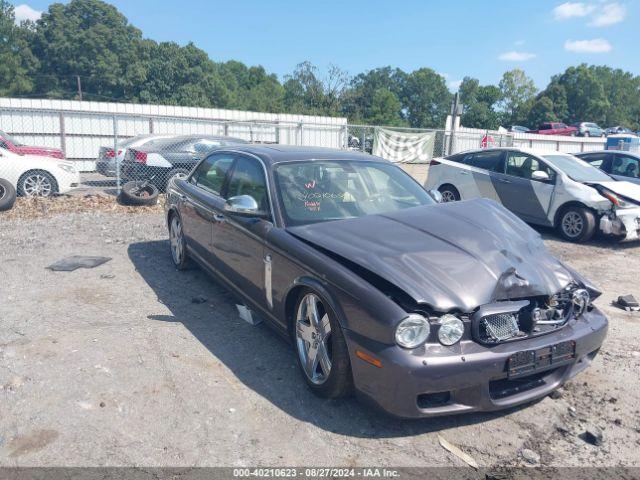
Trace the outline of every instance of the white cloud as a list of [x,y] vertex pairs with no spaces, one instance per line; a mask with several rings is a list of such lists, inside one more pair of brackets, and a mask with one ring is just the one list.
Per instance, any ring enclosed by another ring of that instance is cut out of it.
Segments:
[[605,53],[610,51],[614,48],[607,40],[600,38],[596,39],[588,40],[567,40],[564,46],[565,50],[576,53]]
[[611,3],[603,5],[602,9],[595,14],[592,21],[587,25],[597,27],[605,27],[613,25],[624,20],[626,16],[626,9],[624,6],[617,3]]
[[576,17],[584,17],[592,13],[595,9],[594,5],[589,5],[585,3],[579,2],[566,2],[554,8],[553,10],[554,20],[564,20]]
[[536,57],[536,54],[532,53],[524,52],[512,51],[508,51],[510,52],[505,52],[499,55],[498,59],[503,61],[520,62],[530,60]]
[[37,21],[42,16],[42,12],[34,9],[28,5],[24,4],[19,5],[14,8],[15,15],[15,22],[18,24],[25,20]]
[[454,92],[458,91],[460,86],[462,82],[462,80],[452,80],[448,82],[448,87],[450,91]]

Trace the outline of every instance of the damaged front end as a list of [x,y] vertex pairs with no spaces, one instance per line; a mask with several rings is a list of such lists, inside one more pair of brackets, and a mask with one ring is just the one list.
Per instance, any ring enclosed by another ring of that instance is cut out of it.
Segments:
[[624,241],[631,241],[640,239],[640,203],[613,191],[602,185],[596,184],[590,185],[597,190],[599,194],[611,201],[611,208],[601,214],[599,224],[599,228],[602,233],[606,235],[612,235],[620,238]]

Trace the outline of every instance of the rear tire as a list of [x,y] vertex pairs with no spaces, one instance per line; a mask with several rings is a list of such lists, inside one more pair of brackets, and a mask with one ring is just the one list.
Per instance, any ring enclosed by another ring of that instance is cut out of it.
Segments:
[[132,181],[124,184],[121,191],[119,198],[122,204],[132,206],[149,206],[154,205],[157,203],[159,192],[157,187],[150,183],[140,190],[138,186],[143,182]]
[[447,203],[455,201],[459,201],[461,198],[459,191],[454,186],[449,184],[446,184],[441,186],[438,190],[442,195],[442,203]]
[[[326,300],[313,290],[305,288],[299,295],[293,315],[291,333],[297,359],[305,381],[314,394],[323,398],[338,398],[348,396],[353,391],[353,381],[349,353],[341,327],[334,313]],[[308,311],[315,311],[315,323]],[[315,305],[315,309],[310,305]]]
[[15,202],[17,194],[15,189],[13,185],[8,181],[0,178],[0,211],[5,211],[10,210],[13,206]]
[[563,210],[559,217],[557,228],[561,236],[566,240],[579,243],[585,242],[591,239],[595,233],[596,229],[596,219],[594,213],[590,210],[584,207],[576,206],[569,206]]

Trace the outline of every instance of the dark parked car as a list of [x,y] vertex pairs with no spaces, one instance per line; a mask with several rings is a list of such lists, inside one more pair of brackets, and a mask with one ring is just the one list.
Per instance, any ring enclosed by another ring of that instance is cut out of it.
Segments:
[[215,150],[187,178],[173,177],[167,189],[166,216],[173,262],[181,270],[191,259],[235,291],[251,310],[293,341],[303,376],[311,390],[322,397],[341,397],[355,391],[396,416],[418,417],[507,408],[544,396],[587,367],[597,353],[607,332],[607,320],[591,301],[601,293],[585,279],[549,254],[539,234],[497,203],[486,199],[440,204],[402,169],[380,158],[356,152],[300,147],[242,145]]
[[640,185],[640,153],[636,153],[616,150],[606,150],[603,151],[579,153],[575,155],[607,173],[617,180],[633,182]]
[[591,122],[583,122],[572,125],[578,129],[578,135],[585,137],[602,137],[606,136],[605,130],[596,124]]
[[163,191],[169,179],[178,174],[187,175],[195,165],[214,149],[218,147],[249,143],[246,141],[238,138],[208,135],[182,135],[151,141],[139,147],[131,147],[127,149],[122,164],[122,175],[129,180],[142,180],[151,179],[151,183]]

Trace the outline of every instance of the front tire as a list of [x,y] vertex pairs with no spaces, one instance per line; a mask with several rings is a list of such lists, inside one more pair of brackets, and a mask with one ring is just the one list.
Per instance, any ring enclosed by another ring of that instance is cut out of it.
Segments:
[[179,215],[174,213],[170,218],[169,225],[169,235],[171,255],[174,266],[179,270],[186,270],[189,265],[189,259],[187,254],[186,245],[181,220]]
[[30,197],[49,197],[58,192],[58,186],[54,177],[48,172],[41,170],[35,170],[24,173],[19,179],[17,187],[17,193],[19,196]]
[[334,313],[327,303],[320,295],[309,289],[305,289],[301,292],[294,312],[292,334],[299,364],[306,382],[313,393],[323,398],[337,398],[346,396],[351,393],[353,386],[352,374],[347,346],[341,327]]
[[560,234],[565,240],[580,243],[590,240],[594,235],[596,228],[596,221],[594,213],[590,210],[584,207],[576,206],[570,206],[563,210],[559,218],[557,227]]

